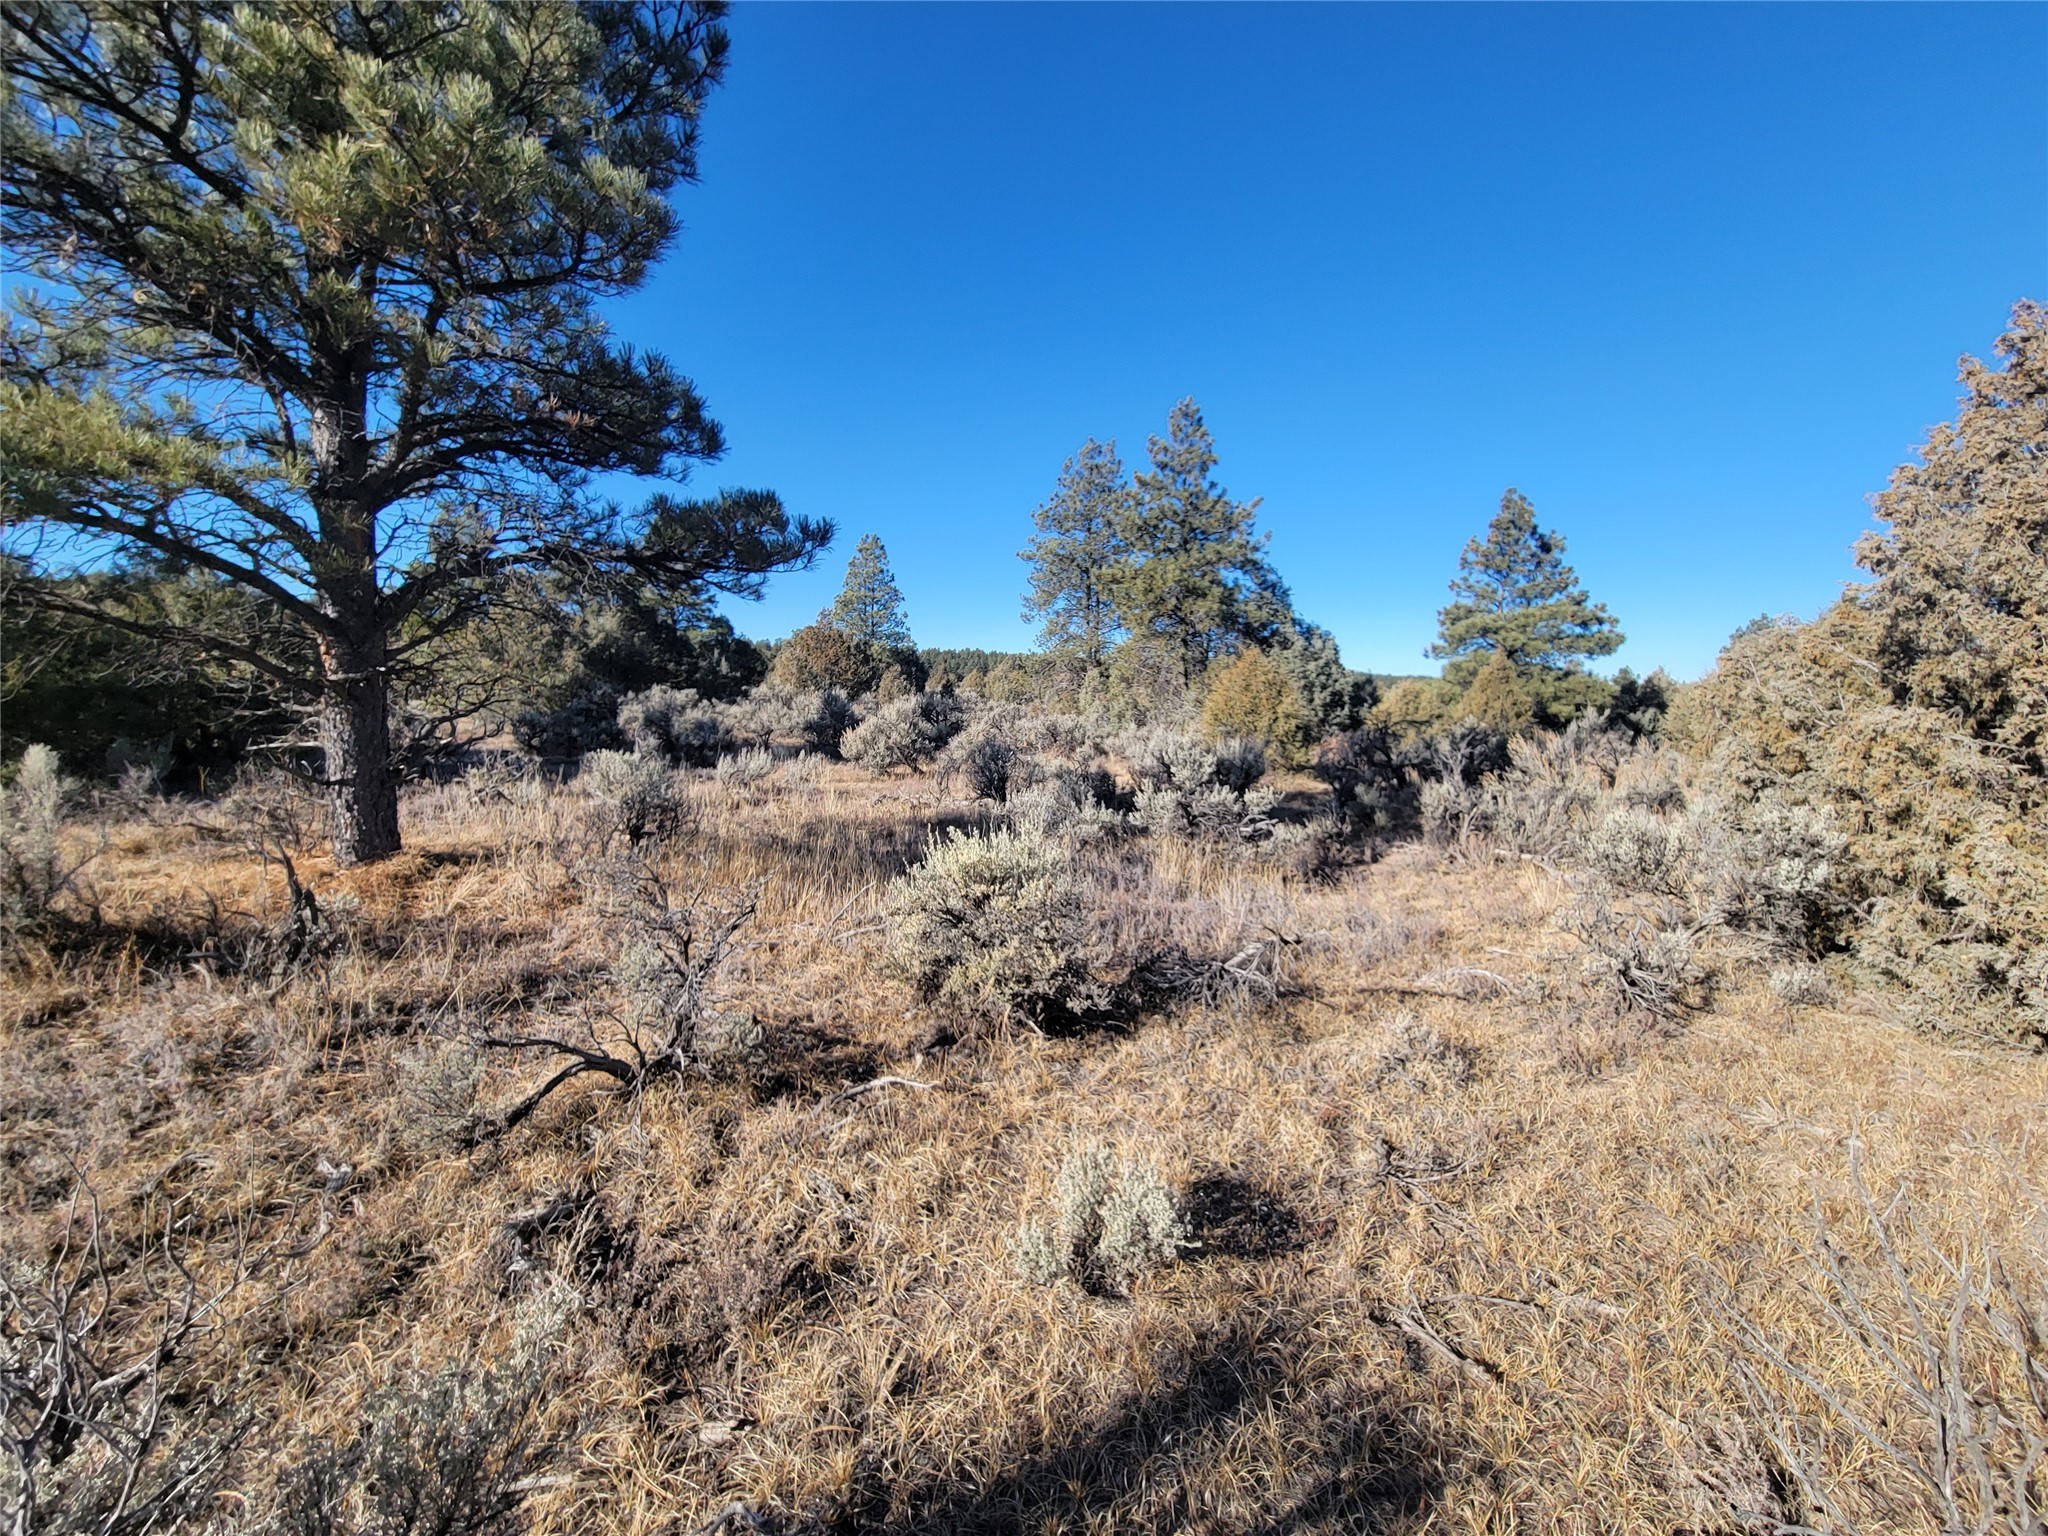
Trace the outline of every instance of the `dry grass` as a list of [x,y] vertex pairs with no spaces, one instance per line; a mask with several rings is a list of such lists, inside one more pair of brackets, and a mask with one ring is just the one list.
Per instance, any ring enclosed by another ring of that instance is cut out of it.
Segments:
[[[762,887],[755,944],[726,975],[730,998],[766,1025],[769,1050],[757,1068],[620,1095],[578,1081],[507,1137],[471,1147],[419,1135],[402,1081],[426,1043],[602,1010],[618,938],[591,897],[572,791],[482,805],[454,785],[409,802],[404,857],[340,875],[315,856],[301,871],[346,924],[340,946],[292,979],[258,985],[206,963],[207,930],[276,907],[254,863],[173,830],[119,827],[92,872],[104,929],[16,964],[1,1012],[0,1210],[25,1248],[49,1241],[77,1173],[89,1179],[116,1229],[149,1231],[173,1201],[197,1244],[281,1244],[185,1387],[194,1406],[212,1389],[251,1425],[222,1514],[256,1519],[295,1445],[334,1436],[392,1371],[500,1349],[520,1291],[551,1269],[579,1292],[550,1421],[559,1445],[526,1502],[538,1530],[694,1532],[739,1500],[761,1528],[899,1531],[1738,1531],[1740,1508],[1785,1498],[1733,1367],[1726,1306],[1818,1371],[1883,1400],[1885,1383],[1830,1330],[1808,1257],[1818,1208],[1853,1254],[1852,1139],[1872,1189],[1910,1188],[1931,1251],[1985,1235],[2016,1254],[2042,1242],[2024,1191],[2048,1188],[2048,1060],[1950,1050],[1892,1025],[1869,998],[1794,1009],[1739,967],[1677,1028],[1615,1018],[1581,990],[1561,879],[1532,864],[1444,864],[1415,847],[1317,884],[1195,844],[1116,844],[1086,853],[1105,945],[1128,958],[1171,944],[1211,957],[1264,937],[1281,957],[1282,995],[1176,1006],[1066,1038],[945,1027],[883,976],[883,890],[939,824],[976,826],[987,813],[917,780],[875,784],[832,767],[814,785],[735,796],[698,780],[693,829],[666,858],[712,882]],[[1094,1144],[1143,1154],[1181,1194],[1198,1248],[1117,1299],[1020,1282],[1012,1246],[1071,1150]],[[1919,1529],[1895,1470],[1850,1448],[1838,1470],[1867,1530]],[[489,1059],[480,1096],[503,1104],[535,1083],[539,1061]]]

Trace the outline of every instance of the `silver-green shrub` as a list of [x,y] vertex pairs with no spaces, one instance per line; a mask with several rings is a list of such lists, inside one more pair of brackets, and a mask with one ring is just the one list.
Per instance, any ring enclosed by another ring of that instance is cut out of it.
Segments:
[[640,754],[603,750],[585,754],[576,783],[588,801],[590,821],[602,844],[609,845],[621,841],[633,846],[675,834],[687,811],[672,771],[660,759]]
[[25,750],[10,784],[0,791],[0,935],[18,935],[46,926],[59,899],[72,890],[86,859],[67,856],[62,846],[63,818],[78,786],[62,773],[56,752],[45,745],[33,744]]
[[983,1018],[1040,1022],[1048,1015],[1096,1005],[1101,995],[1087,962],[1091,936],[1087,899],[1065,848],[1035,830],[1001,828],[978,834],[952,829],[929,844],[925,859],[891,884],[887,900],[891,934],[888,955],[922,1000]]
[[1049,1221],[1025,1223],[1014,1247],[1021,1275],[1033,1283],[1049,1284],[1070,1276],[1091,1292],[1126,1296],[1139,1275],[1175,1260],[1187,1244],[1188,1232],[1169,1190],[1153,1165],[1093,1145],[1066,1157],[1055,1180],[1055,1207]]

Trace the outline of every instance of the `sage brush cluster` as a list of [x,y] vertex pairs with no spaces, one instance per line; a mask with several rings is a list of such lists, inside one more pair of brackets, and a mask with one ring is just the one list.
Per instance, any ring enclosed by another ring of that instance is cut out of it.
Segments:
[[1213,744],[1179,733],[1162,731],[1137,739],[1128,753],[1140,783],[1134,813],[1135,821],[1153,835],[1216,842],[1262,842],[1274,836],[1272,813],[1278,800],[1272,792],[1254,787],[1266,771],[1265,748],[1257,740],[1227,737]]
[[1032,1283],[1049,1284],[1068,1276],[1093,1294],[1125,1296],[1139,1275],[1175,1260],[1188,1244],[1188,1230],[1165,1183],[1153,1166],[1095,1145],[1066,1157],[1055,1180],[1055,1208],[1049,1221],[1025,1223],[1014,1247],[1021,1275]]
[[1034,830],[998,828],[978,835],[953,829],[929,843],[925,859],[892,884],[887,900],[891,937],[887,955],[922,1000],[984,1019],[1041,1023],[1050,1016],[1098,1006],[1102,992],[1085,960],[1092,943],[1088,904],[1067,850]]
[[521,1511],[531,1475],[549,1454],[541,1423],[554,1383],[553,1352],[574,1303],[561,1287],[548,1287],[523,1306],[512,1345],[500,1358],[481,1364],[462,1358],[432,1373],[406,1372],[372,1393],[363,1404],[358,1431],[346,1439],[314,1448],[283,1478],[274,1529],[281,1536],[510,1536],[526,1527]]

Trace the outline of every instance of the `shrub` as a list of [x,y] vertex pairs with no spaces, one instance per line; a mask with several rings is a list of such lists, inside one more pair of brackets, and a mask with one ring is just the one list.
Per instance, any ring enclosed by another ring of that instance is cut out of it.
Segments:
[[539,1426],[553,1386],[552,1350],[573,1304],[560,1290],[550,1289],[523,1309],[518,1332],[507,1355],[486,1365],[460,1359],[429,1375],[411,1371],[386,1384],[365,1400],[356,1434],[313,1451],[283,1478],[276,1530],[283,1536],[509,1536],[525,1528],[522,1512],[528,1477],[549,1453]]
[[26,748],[10,784],[0,791],[0,937],[39,930],[49,922],[57,902],[75,886],[85,860],[68,858],[61,845],[64,814],[78,786],[62,774],[55,751],[37,743]]
[[964,703],[952,695],[913,692],[881,705],[870,717],[845,735],[842,742],[843,756],[878,775],[886,775],[901,767],[914,771],[937,756],[961,730],[967,713]]
[[1015,1249],[1021,1273],[1032,1283],[1050,1284],[1069,1276],[1091,1293],[1124,1296],[1139,1276],[1176,1258],[1187,1245],[1188,1231],[1164,1182],[1152,1165],[1092,1146],[1065,1158],[1055,1181],[1055,1210],[1049,1223],[1027,1223],[1020,1232]]
[[872,692],[881,680],[888,657],[859,641],[840,627],[823,619],[795,631],[777,650],[772,675],[779,684],[799,690],[836,690],[852,696]]
[[2048,309],[2023,302],[1999,345],[2003,370],[1964,360],[1965,395],[1957,420],[1932,432],[1917,461],[1898,470],[1875,506],[1889,527],[1862,540],[1857,557],[1874,578],[1808,624],[1761,622],[1732,638],[1712,675],[1684,692],[1667,729],[1714,764],[1733,795],[1775,788],[1787,803],[1829,810],[1843,836],[1848,892],[1867,908],[1849,935],[1860,970],[1903,989],[1908,1007],[1928,1026],[2038,1044],[2048,1040],[2048,660],[2048,570],[2042,444],[2048,440]]
[[1019,767],[1019,752],[1007,741],[995,736],[979,736],[968,744],[961,761],[968,791],[975,798],[1006,804],[1010,797],[1013,778]]
[[528,752],[545,759],[571,759],[592,751],[618,748],[626,743],[618,724],[619,702],[617,693],[609,687],[599,687],[576,696],[558,709],[525,709],[514,718],[511,728],[515,741]]
[[1115,780],[1104,767],[1063,768],[1026,787],[1014,789],[1005,806],[1014,826],[1050,837],[1106,834],[1124,827]]
[[1213,673],[1202,711],[1203,729],[1214,738],[1236,737],[1254,741],[1284,762],[1297,763],[1305,760],[1315,727],[1292,679],[1261,650],[1249,649]]
[[767,781],[775,772],[776,764],[772,754],[763,748],[748,748],[738,752],[725,755],[718,759],[715,771],[716,782],[724,789],[738,792],[751,789]]
[[590,803],[590,818],[601,843],[608,846],[620,839],[633,846],[671,836],[680,828],[686,808],[671,770],[652,757],[607,750],[586,754],[576,782]]
[[1797,1006],[1824,1006],[1832,1000],[1833,990],[1826,974],[1819,966],[1806,962],[1796,962],[1774,968],[1768,974],[1767,983],[1772,993],[1784,1002]]
[[636,753],[659,758],[669,764],[700,768],[711,768],[733,744],[717,707],[706,702],[693,690],[658,686],[627,697],[618,708],[618,727]]
[[1091,933],[1085,895],[1061,847],[1035,831],[1021,828],[970,834],[954,829],[929,844],[925,860],[891,884],[888,901],[891,961],[924,1001],[956,1007],[976,1016],[1041,1023],[1051,1016],[1097,1006],[1101,994],[1085,962]]

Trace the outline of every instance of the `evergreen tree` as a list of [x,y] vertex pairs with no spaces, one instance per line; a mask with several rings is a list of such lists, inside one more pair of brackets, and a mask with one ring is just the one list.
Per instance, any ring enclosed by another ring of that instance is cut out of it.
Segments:
[[1193,680],[1216,656],[1232,654],[1243,646],[1269,644],[1291,618],[1287,589],[1264,558],[1267,536],[1254,533],[1257,502],[1234,503],[1211,476],[1219,460],[1199,409],[1192,399],[1183,399],[1170,412],[1167,435],[1148,439],[1151,472],[1138,475],[1118,521],[1123,557],[1103,571],[1103,586],[1124,625],[1133,635],[1165,641],[1177,649],[1184,679]]
[[1051,498],[1033,513],[1036,536],[1020,554],[1032,567],[1022,616],[1041,621],[1040,644],[1050,651],[1071,657],[1092,673],[1100,668],[1121,627],[1103,578],[1121,556],[1117,525],[1129,490],[1113,443],[1101,444],[1091,438],[1063,467]]
[[230,626],[86,605],[104,623],[242,664],[316,709],[336,860],[353,865],[398,848],[393,694],[520,569],[559,568],[676,594],[756,593],[767,573],[807,562],[830,539],[830,525],[789,517],[769,492],[726,492],[707,502],[659,496],[629,515],[592,495],[595,477],[620,473],[673,481],[722,452],[723,437],[693,385],[661,358],[613,342],[598,305],[641,284],[677,229],[667,194],[693,178],[701,108],[724,69],[728,43],[717,3],[450,5],[200,0],[168,6],[85,0],[0,10],[0,176],[9,190],[0,224],[17,265],[16,322],[0,334],[0,491],[12,539],[96,568],[115,556],[154,555],[240,584],[288,616],[307,639],[301,653],[249,646]]
[[896,586],[883,542],[873,533],[861,537],[847,569],[842,588],[824,618],[857,642],[892,660],[915,650],[900,589]]
[[1296,622],[1292,642],[1271,651],[1272,662],[1289,678],[1306,712],[1309,727],[1316,739],[1358,729],[1378,701],[1378,687],[1371,674],[1352,671],[1342,664],[1335,636],[1315,624]]
[[1460,557],[1460,576],[1450,584],[1456,600],[1439,612],[1439,639],[1428,654],[1449,660],[1444,676],[1460,686],[1469,685],[1489,656],[1499,653],[1519,672],[1539,674],[1531,680],[1539,694],[1545,692],[1540,674],[1579,671],[1585,657],[1611,655],[1624,641],[1616,622],[1603,606],[1591,602],[1563,557],[1563,536],[1537,528],[1533,506],[1512,487],[1506,492],[1484,538],[1470,541]]

